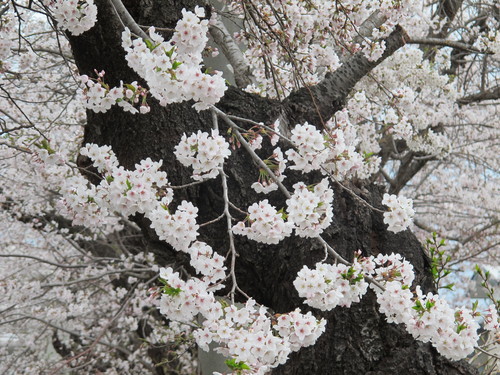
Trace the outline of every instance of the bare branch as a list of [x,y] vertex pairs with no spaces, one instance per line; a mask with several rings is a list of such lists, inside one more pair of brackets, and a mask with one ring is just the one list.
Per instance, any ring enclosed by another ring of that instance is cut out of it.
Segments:
[[493,88],[479,93],[466,96],[457,100],[458,103],[464,105],[487,100],[495,100],[500,99],[500,86],[497,86]]
[[428,45],[449,47],[470,52],[480,53],[485,54],[493,54],[489,51],[483,51],[472,46],[461,42],[444,39],[436,38],[414,38],[407,40],[408,45],[409,44]]
[[149,39],[148,35],[142,30],[132,17],[121,1],[122,0],[110,0],[110,1],[116,12],[119,17],[125,26],[129,28],[131,32],[145,40]]
[[88,267],[88,264],[84,265],[78,265],[62,264],[49,261],[38,257],[21,254],[0,254],[0,258],[24,258],[36,260],[36,261],[51,265],[62,268],[84,268]]
[[242,52],[219,17],[217,17],[215,24],[210,27],[209,31],[216,44],[219,46],[222,52],[233,68],[236,85],[241,88],[244,88],[251,84],[252,84],[253,78],[250,67]]

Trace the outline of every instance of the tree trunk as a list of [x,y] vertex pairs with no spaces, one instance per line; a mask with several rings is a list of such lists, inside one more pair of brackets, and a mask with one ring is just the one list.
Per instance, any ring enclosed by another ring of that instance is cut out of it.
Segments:
[[[292,355],[288,362],[275,370],[275,374],[476,374],[475,370],[463,362],[452,362],[439,355],[430,345],[417,342],[399,326],[386,323],[383,315],[378,312],[374,294],[369,292],[359,304],[325,313],[313,311],[317,317],[323,316],[328,320],[327,329],[315,345]],[[211,129],[212,121],[209,111],[198,113],[192,107],[192,103],[171,104],[165,108],[151,99],[151,113],[144,115],[133,115],[115,107],[102,115],[87,111],[88,122],[85,130],[84,143],[111,145],[121,164],[130,169],[142,159],[163,160],[163,167],[173,185],[191,183],[190,171],[174,159],[173,151],[182,134]],[[264,245],[236,235],[238,285],[249,295],[280,314],[301,307],[302,311],[312,310],[303,304],[292,285],[295,276],[304,264],[312,266],[324,257],[323,247],[314,240],[295,237],[289,238],[277,245]],[[354,251],[361,250],[364,255],[399,252],[414,265],[418,282],[426,292],[432,290],[429,262],[416,238],[408,230],[397,235],[387,232],[381,214],[374,212],[339,185],[334,185],[334,220],[323,236],[345,259],[352,259]],[[359,56],[341,71],[330,75],[321,85],[310,90],[301,90],[281,103],[246,93],[231,86],[217,107],[226,112],[269,124],[281,115],[291,126],[302,120],[315,121],[318,126],[342,106],[347,95],[357,81],[378,63],[368,63]],[[111,85],[141,80],[127,65],[121,45],[122,26],[108,0],[96,0],[99,9],[97,26],[78,37],[69,37],[80,74],[95,76],[94,69],[106,71],[105,81]],[[243,149],[236,149],[225,167],[230,190],[230,200],[242,209],[263,198],[249,188],[258,177],[258,169]],[[202,1],[188,0],[165,1],[157,0],[123,1],[138,24],[174,28],[183,8],[191,9]],[[175,192],[176,201],[189,200],[199,208],[199,224],[214,219],[224,211],[220,178]],[[161,266],[175,262],[186,263],[187,258],[171,249],[169,245],[159,241],[146,219],[138,215],[133,219],[140,225]],[[224,220],[200,229],[200,238],[223,255],[229,247]],[[369,203],[381,208],[382,190],[379,186],[358,184],[348,186]],[[288,171],[286,182],[289,186],[295,181],[306,178],[311,183],[319,181],[319,175],[303,176]],[[394,44],[388,55],[404,44],[404,33],[397,31],[392,36]],[[285,198],[275,191],[268,198],[277,207],[284,207]],[[320,108],[320,115],[312,104],[312,94]],[[79,166],[89,166],[81,157]],[[271,148],[267,144],[267,153],[272,154]]]

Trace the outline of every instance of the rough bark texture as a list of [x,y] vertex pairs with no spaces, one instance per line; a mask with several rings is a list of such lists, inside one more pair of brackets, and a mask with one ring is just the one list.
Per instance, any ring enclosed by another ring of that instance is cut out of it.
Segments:
[[[275,370],[275,374],[444,374],[476,374],[475,370],[462,362],[451,362],[438,355],[430,345],[414,341],[401,327],[386,323],[384,317],[378,313],[374,295],[369,292],[362,302],[349,309],[339,308],[330,313],[313,312],[328,319],[327,330],[315,346],[304,349],[293,355],[287,364]],[[153,101],[151,113],[144,115],[132,115],[117,108],[103,114],[89,113],[83,142],[111,145],[122,165],[130,169],[143,158],[162,159],[170,181],[174,184],[190,183],[190,172],[174,159],[173,150],[183,133],[210,129],[212,124],[209,112],[199,113],[192,109],[192,103],[173,104],[163,108]],[[298,270],[305,264],[311,266],[324,257],[324,249],[314,241],[294,237],[273,246],[256,243],[237,236],[237,274],[239,286],[259,302],[268,306],[277,312],[287,312],[298,307],[307,310],[291,284]],[[373,212],[339,185],[335,186],[334,221],[325,233],[325,239],[345,258],[352,259],[354,250],[361,250],[365,255],[383,253],[399,252],[413,264],[416,270],[418,283],[426,290],[431,290],[432,286],[429,271],[429,262],[416,238],[408,231],[396,235],[386,231],[381,214]],[[126,65],[120,43],[121,26],[107,0],[98,0],[99,20],[97,26],[79,37],[69,37],[80,73],[92,75],[94,69],[106,70],[106,81],[113,85],[121,80],[128,82],[139,79]],[[293,95],[282,104],[243,92],[231,87],[217,107],[226,112],[269,123],[281,114],[292,124],[299,120],[318,118],[313,105],[307,89]],[[315,93],[321,114],[325,119],[342,106],[349,91],[358,79],[376,65],[370,66],[358,56],[352,65],[329,77],[325,85],[310,89]],[[226,167],[232,202],[244,209],[260,198],[248,187],[257,178],[258,170],[243,149],[236,149]],[[192,9],[197,2],[193,0],[182,1],[138,0],[124,2],[139,24],[161,27],[174,27],[182,8]],[[198,206],[200,223],[216,218],[223,210],[219,179],[176,192],[176,200],[188,199]],[[161,265],[186,261],[184,257],[175,252],[166,244],[159,241],[146,220],[138,216],[133,219],[141,226],[145,237]],[[201,229],[201,238],[224,255],[228,248],[224,220]],[[365,200],[379,207],[383,191],[377,186],[352,186],[352,189]],[[277,191],[268,198],[278,207],[284,207],[284,198]],[[304,177],[290,173],[287,179],[287,184]],[[317,182],[320,176],[310,176],[310,182]],[[403,45],[399,39],[394,50]],[[81,159],[79,164],[85,167],[86,161]],[[235,217],[242,216],[234,212]]]

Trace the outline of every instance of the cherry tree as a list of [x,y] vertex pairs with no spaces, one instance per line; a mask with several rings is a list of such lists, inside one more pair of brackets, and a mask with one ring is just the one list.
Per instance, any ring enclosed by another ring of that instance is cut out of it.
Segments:
[[213,350],[225,358],[225,373],[244,374],[408,373],[473,374],[478,370],[463,360],[479,352],[489,355],[483,369],[493,369],[498,359],[499,307],[487,275],[478,269],[492,303],[455,306],[438,294],[441,279],[453,268],[468,267],[469,262],[498,265],[498,130],[500,38],[500,6],[494,1],[319,1],[244,0],[236,1],[7,0],[1,2],[0,53],[1,191],[0,331],[7,342],[0,349],[3,373],[196,374],[199,352]]

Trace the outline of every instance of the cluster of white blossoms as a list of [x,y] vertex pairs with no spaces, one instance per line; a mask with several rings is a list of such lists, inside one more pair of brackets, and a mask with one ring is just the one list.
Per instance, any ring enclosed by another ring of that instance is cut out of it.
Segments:
[[161,204],[168,205],[173,197],[173,189],[166,188],[162,196],[158,196],[158,188],[166,186],[168,182],[166,173],[159,170],[163,162],[154,162],[148,158],[135,165],[135,170],[127,170],[118,165],[117,158],[109,146],[100,146],[88,144],[81,149],[81,154],[90,158],[97,169],[104,177],[98,186],[90,184],[81,176],[72,177],[67,180],[61,192],[63,196],[59,204],[65,215],[71,217],[75,225],[84,225],[95,229],[107,222],[114,213],[127,216],[137,213],[147,214],[154,209],[159,199]]
[[32,156],[35,163],[39,163],[39,166],[43,169],[47,167],[54,166],[60,166],[64,164],[65,160],[63,156],[59,153],[49,149],[42,146],[33,152]]
[[295,190],[292,196],[286,202],[287,206],[286,213],[279,211],[269,203],[267,199],[252,205],[248,210],[249,214],[244,222],[242,221],[233,226],[232,231],[237,234],[244,235],[253,240],[263,243],[272,244],[276,244],[290,235],[294,229],[297,235],[301,237],[317,237],[331,222],[333,215],[332,200],[333,202],[333,192],[328,185],[328,179],[324,178],[320,183],[310,187],[301,182],[297,183],[293,186]]
[[175,148],[174,153],[177,158],[184,166],[193,167],[193,173],[192,178],[195,180],[200,180],[213,178],[218,175],[218,168],[221,166],[225,159],[229,157],[231,153],[228,144],[222,136],[220,136],[218,130],[212,130],[210,135],[205,132],[199,131],[188,136],[184,133],[180,142]]
[[411,316],[408,312],[410,311],[413,305],[412,299],[413,294],[408,287],[412,285],[414,278],[413,266],[399,254],[392,254],[388,255],[380,254],[376,257],[365,258],[364,264],[370,264],[367,274],[384,283],[385,290],[380,290],[379,288],[375,288],[380,311],[386,315],[386,320],[390,323],[403,323],[410,320]]
[[164,240],[171,245],[177,250],[187,252],[190,244],[197,239],[199,226],[196,221],[198,210],[191,202],[186,201],[182,201],[173,214],[166,203],[160,202],[157,207],[146,215],[151,221],[151,226],[158,235],[160,240]]
[[287,208],[288,220],[294,224],[296,234],[301,237],[315,237],[322,233],[330,224],[333,217],[333,210],[332,206],[333,198],[333,191],[329,188],[328,179],[325,178],[313,187],[308,187],[302,181],[293,185],[294,191],[290,199],[286,200]]
[[105,71],[97,72],[97,79],[92,80],[86,75],[80,76],[80,80],[85,86],[83,90],[83,97],[85,108],[90,109],[97,113],[101,112],[103,113],[107,111],[115,104],[123,108],[123,110],[134,114],[139,113],[144,114],[149,112],[150,108],[146,101],[148,91],[139,85],[135,81],[129,84],[124,84],[120,81],[120,86],[111,88],[105,83],[103,79]]
[[[163,162],[154,162],[148,158],[135,165],[135,170],[130,171],[120,166],[113,169],[100,184],[95,199],[101,207],[106,207],[112,212],[118,212],[122,215],[127,216],[137,213],[148,213],[155,208],[157,204],[158,194],[157,187],[165,187],[168,183],[166,173],[159,170]],[[174,196],[172,190],[167,188],[163,197],[161,197],[163,204],[168,204]]]
[[[458,95],[455,81],[450,81],[449,77],[440,74],[441,68],[435,64],[430,64],[423,56],[423,52],[416,48],[403,48],[395,53],[396,59],[388,59],[378,68],[374,70],[375,78],[384,82],[384,88],[374,86],[365,81],[358,85],[361,91],[353,95],[348,104],[348,109],[357,128],[360,140],[360,149],[368,153],[380,153],[380,145],[375,141],[380,140],[380,135],[391,134],[394,139],[403,139],[410,150],[441,158],[448,154],[453,149],[449,130],[446,126],[449,122],[450,112],[461,113],[461,109],[456,106]],[[421,98],[431,97],[438,90],[441,94],[430,107],[427,101],[420,101]],[[392,93],[389,98],[374,102],[372,98],[380,96],[388,90]],[[432,131],[427,124],[441,124],[446,125],[439,131]]]
[[345,109],[335,113],[331,120],[326,123],[327,130],[325,132],[330,154],[326,164],[323,166],[323,170],[334,176],[337,179],[342,180],[356,173],[359,178],[367,178],[378,169],[374,170],[373,165],[369,165],[372,161],[364,158],[356,149],[358,145],[360,138],[357,132],[357,127],[351,123],[350,118],[349,111]]
[[276,244],[292,233],[293,227],[293,223],[285,221],[282,213],[276,211],[275,207],[269,204],[267,199],[257,203],[255,203],[248,208],[249,215],[246,220],[250,226],[246,226],[244,221],[241,221],[232,228],[233,233],[246,236],[251,239],[260,242],[270,244]]
[[15,33],[14,22],[9,13],[0,16],[0,62],[2,70],[9,69],[4,60],[10,56],[11,52],[11,47],[14,43],[13,39],[15,39]]
[[53,12],[54,17],[61,28],[68,31],[75,36],[79,35],[93,27],[97,20],[97,8],[93,0],[44,0],[45,3]]
[[416,288],[417,296],[411,309],[412,319],[405,323],[407,330],[417,339],[424,342],[431,342],[434,347],[443,355],[453,360],[458,360],[466,357],[474,351],[474,348],[477,344],[479,337],[477,332],[480,327],[474,316],[476,313],[466,308],[456,309],[449,306],[446,300],[439,296],[429,293],[423,296],[419,287]]
[[82,176],[75,176],[66,178],[60,192],[63,196],[57,203],[58,210],[63,216],[71,218],[73,225],[80,225],[95,230],[106,227],[117,227],[118,219],[114,216],[104,207],[100,207],[96,202],[94,197],[97,195],[97,188],[93,185],[88,185],[88,181]]
[[291,132],[293,136],[289,137],[298,150],[291,149],[286,151],[286,154],[289,160],[295,163],[295,165],[289,168],[303,171],[305,173],[315,170],[319,170],[328,159],[329,153],[324,135],[314,126],[307,123],[300,125],[296,125]]
[[110,174],[113,169],[119,166],[117,158],[110,146],[99,146],[95,144],[87,144],[79,150],[82,156],[86,156],[92,160],[93,166],[97,168],[98,172],[102,174]]
[[177,23],[174,34],[171,41],[177,48],[177,54],[184,57],[190,57],[193,64],[198,64],[202,62],[202,54],[208,41],[208,37],[207,34],[209,21],[205,19],[205,10],[203,7],[195,6],[194,13],[183,9],[182,12],[182,17]]
[[191,322],[197,314],[201,313],[205,316],[211,316],[218,317],[221,313],[221,308],[216,301],[212,292],[208,291],[209,284],[197,278],[190,278],[186,281],[182,280],[177,272],[173,272],[172,268],[160,268],[160,278],[164,285],[159,305],[160,313],[165,315],[169,319],[186,323]]
[[203,281],[214,284],[226,276],[224,263],[225,259],[224,257],[214,252],[210,246],[204,242],[196,241],[189,247],[188,251],[191,259],[190,264],[194,267],[196,271],[204,276]]
[[422,133],[423,134],[418,134],[407,140],[408,147],[412,150],[418,152],[423,152],[429,155],[433,155],[439,158],[446,156],[451,150],[451,141],[446,134],[434,132],[432,129],[429,129]]
[[408,228],[412,221],[414,214],[413,206],[413,202],[411,199],[400,196],[392,195],[386,193],[383,197],[382,204],[383,204],[389,207],[389,211],[384,213],[384,223],[388,225],[388,229],[393,232],[397,233],[404,230]]
[[[102,206],[107,206],[110,210],[118,212],[125,216],[132,215],[136,213],[145,213],[149,212],[156,207],[157,197],[157,190],[154,186],[165,186],[167,182],[166,173],[158,170],[161,166],[162,162],[153,162],[148,158],[135,165],[136,169],[132,171],[127,170],[121,166],[113,170],[111,175],[101,182],[97,199]],[[172,199],[173,195],[171,189],[166,189],[168,198],[162,197],[166,204]]]
[[494,304],[490,304],[486,310],[483,315],[484,319],[484,328],[487,330],[496,332],[496,336],[500,338],[500,321],[496,307]]
[[423,295],[418,285],[415,294],[399,281],[389,281],[384,285],[385,291],[375,288],[380,309],[386,316],[388,322],[401,323],[405,324],[406,329],[414,338],[424,342],[430,342],[443,355],[453,360],[461,359],[472,353],[479,337],[477,333],[479,325],[474,316],[481,315],[465,308],[459,309],[452,309],[445,300],[437,295],[430,293]]
[[475,40],[474,44],[476,47],[486,51],[490,51],[494,56],[494,58],[498,58],[500,55],[500,33],[497,29],[492,27],[489,31],[487,35],[481,35]]
[[253,374],[263,374],[275,367],[286,362],[290,353],[306,346],[314,344],[319,336],[324,332],[326,323],[324,319],[318,320],[310,313],[302,314],[298,309],[287,314],[281,314],[274,322],[265,307],[256,308],[255,300],[249,299],[243,307],[239,308],[222,300],[216,300],[210,286],[207,282],[194,278],[185,281],[181,279],[178,273],[169,268],[161,268],[160,273],[160,278],[163,284],[161,298],[159,302],[160,313],[164,314],[168,319],[184,322],[191,322],[199,313],[203,318],[202,326],[193,332],[196,342],[202,349],[208,351],[210,343],[215,342],[220,346],[215,350],[227,357],[234,359],[236,363],[244,363]]
[[369,284],[376,293],[380,311],[385,314],[387,322],[404,324],[408,332],[420,341],[429,342],[443,355],[453,360],[461,359],[472,353],[479,337],[477,333],[479,325],[474,317],[484,315],[484,329],[498,332],[499,325],[498,316],[493,305],[483,314],[466,308],[452,309],[444,299],[431,293],[424,296],[418,285],[414,293],[409,289],[414,279],[413,266],[398,254],[363,257],[358,255],[351,266],[318,263],[314,269],[310,269],[306,266],[299,272],[294,284],[300,296],[306,299],[306,303],[313,307],[328,311],[338,306],[349,306],[353,302],[359,302],[361,297],[366,293],[368,284],[364,279],[369,277],[375,280]]
[[365,259],[362,263],[366,267],[366,272],[370,274],[374,274],[375,278],[383,280],[397,281],[405,285],[410,286],[413,282],[415,276],[413,270],[412,264],[406,260],[399,254],[393,254],[388,255],[384,254],[378,254],[377,257]]
[[379,60],[382,56],[385,50],[386,44],[384,40],[380,41],[370,41],[366,39],[364,39],[361,45],[362,47],[362,51],[369,61],[375,61]]
[[367,178],[369,175],[368,171],[374,169],[370,167],[362,168],[368,163],[356,150],[356,146],[359,141],[356,135],[356,131],[349,120],[348,112],[344,110],[336,113],[334,118],[326,124],[327,129],[323,132],[319,131],[316,127],[307,123],[303,125],[297,125],[292,131],[291,139],[296,149],[291,149],[286,151],[287,158],[295,164],[289,168],[299,170],[305,173],[315,170],[319,170],[324,174],[331,174],[341,180],[361,169],[360,177]]
[[384,285],[385,291],[377,291],[377,300],[379,304],[379,311],[385,315],[387,323],[394,323],[399,324],[407,322],[412,318],[411,311],[413,304],[412,300],[413,294],[410,289],[399,281],[387,281]]
[[122,36],[122,45],[126,52],[126,59],[129,65],[133,69],[147,82],[150,92],[163,106],[189,100],[195,100],[194,107],[198,110],[204,110],[217,103],[223,95],[226,89],[226,85],[221,72],[216,72],[212,75],[201,72],[202,53],[207,43],[208,20],[201,20],[205,16],[203,8],[195,7],[195,13],[184,10],[182,11],[183,17],[177,23],[172,40],[166,42],[152,27],[149,31],[150,39],[145,41],[141,39],[132,40],[132,36],[129,29],[125,29]]
[[302,314],[299,309],[297,309],[287,314],[283,314],[278,317],[278,322],[273,328],[277,330],[281,337],[287,337],[292,351],[298,351],[301,347],[305,347],[313,345],[319,336],[325,331],[326,322],[323,318],[319,321],[309,312],[306,314]]
[[293,285],[298,292],[299,296],[306,299],[305,303],[323,311],[330,310],[338,306],[350,307],[353,302],[359,302],[361,298],[366,292],[369,284],[364,280],[364,273],[356,259],[353,265],[349,266],[342,264],[333,265],[322,263],[317,263],[315,269],[309,269],[306,265],[299,271]]
[[125,216],[141,213],[151,221],[151,226],[155,231],[160,240],[164,240],[177,250],[188,253],[191,258],[191,264],[195,270],[204,276],[204,282],[216,283],[225,277],[224,257],[213,251],[211,247],[205,243],[196,241],[199,227],[196,221],[198,210],[191,202],[182,201],[173,213],[169,206],[173,199],[173,190],[169,187],[166,173],[160,170],[162,162],[154,162],[148,158],[135,165],[135,170],[127,170],[119,165],[115,155],[109,146],[98,146],[94,144],[88,144],[80,150],[81,155],[89,157],[103,178],[98,186],[90,184],[81,176],[73,177],[67,180],[66,184],[62,191],[63,197],[60,202],[62,213],[72,218],[74,225],[84,225],[91,228],[98,228],[104,225],[109,225],[110,220],[118,220],[114,213]]

